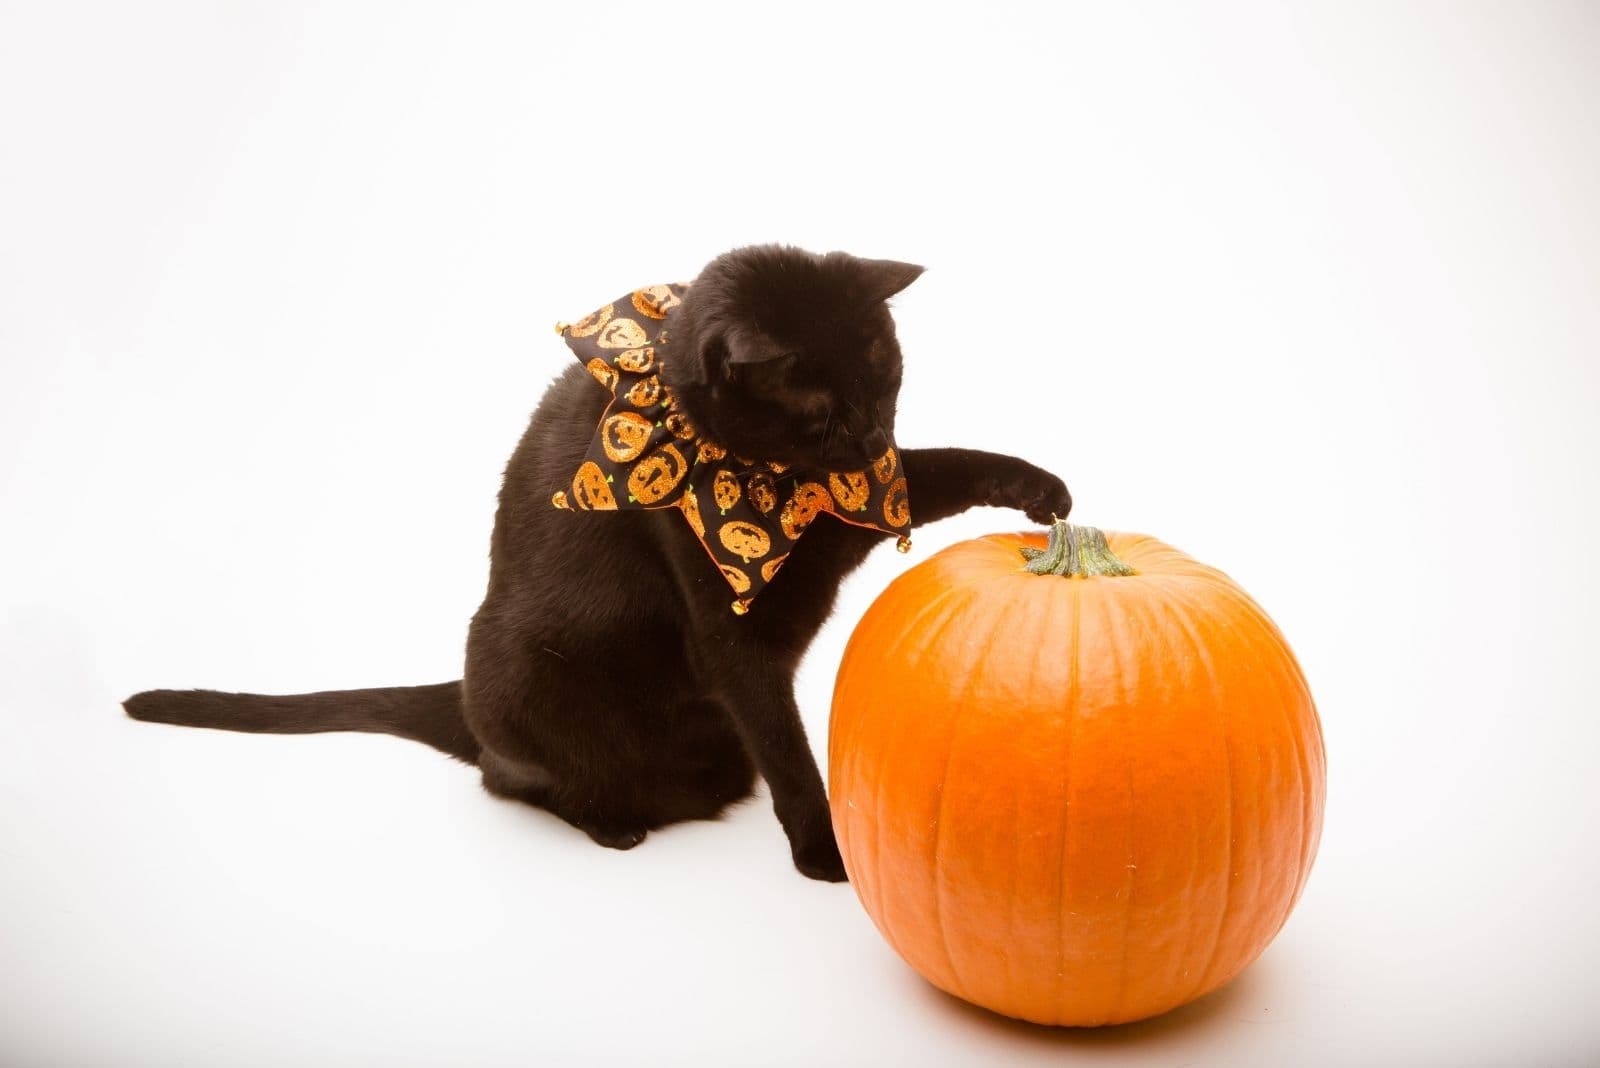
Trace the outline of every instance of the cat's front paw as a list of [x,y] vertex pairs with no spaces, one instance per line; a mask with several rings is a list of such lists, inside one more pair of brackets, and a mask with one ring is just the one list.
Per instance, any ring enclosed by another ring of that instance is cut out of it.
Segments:
[[848,882],[848,877],[831,828],[827,833],[804,845],[796,845],[792,850],[795,866],[804,876],[821,881],[836,882]]
[[1072,498],[1063,480],[1047,471],[1030,464],[1021,463],[1019,469],[997,480],[986,503],[995,506],[1013,508],[1026,514],[1031,521],[1048,526],[1054,519],[1067,517],[1072,507]]

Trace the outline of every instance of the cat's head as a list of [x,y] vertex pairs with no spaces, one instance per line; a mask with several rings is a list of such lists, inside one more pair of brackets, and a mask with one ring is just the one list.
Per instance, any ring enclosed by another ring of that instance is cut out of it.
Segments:
[[739,457],[838,470],[861,467],[883,454],[892,436],[903,361],[886,301],[921,275],[922,267],[894,261],[861,259],[841,252],[818,254],[776,244],[735,249],[713,260],[697,277],[668,323],[669,381],[685,414],[709,436]]

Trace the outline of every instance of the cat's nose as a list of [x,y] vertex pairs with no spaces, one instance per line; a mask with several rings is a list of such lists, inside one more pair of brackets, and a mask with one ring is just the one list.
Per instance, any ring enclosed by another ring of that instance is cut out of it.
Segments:
[[874,427],[863,439],[863,443],[871,458],[876,458],[882,455],[888,449],[888,434],[880,427]]

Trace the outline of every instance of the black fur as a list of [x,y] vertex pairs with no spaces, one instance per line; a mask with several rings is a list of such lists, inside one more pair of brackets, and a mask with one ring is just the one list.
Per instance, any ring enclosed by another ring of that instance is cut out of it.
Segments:
[[[813,523],[746,616],[732,614],[730,590],[677,510],[576,513],[551,507],[551,492],[571,480],[609,396],[576,362],[548,388],[506,470],[493,534],[488,592],[469,629],[464,679],[460,683],[276,697],[196,691],[148,691],[124,703],[135,719],[276,733],[363,729],[415,738],[480,768],[488,792],[546,808],[609,847],[630,848],[657,827],[683,820],[714,818],[765,777],[798,870],[816,879],[844,880],[821,779],[795,704],[791,682],[800,658],[832,609],[840,581],[888,537],[824,517]],[[832,469],[861,466],[880,454],[894,422],[902,359],[885,301],[921,274],[913,265],[763,245],[731,251],[708,264],[671,317],[661,373],[692,423],[739,455]],[[1062,480],[1015,457],[963,449],[902,449],[914,525],[926,524],[981,504],[1018,508],[1040,524],[1071,510]]]

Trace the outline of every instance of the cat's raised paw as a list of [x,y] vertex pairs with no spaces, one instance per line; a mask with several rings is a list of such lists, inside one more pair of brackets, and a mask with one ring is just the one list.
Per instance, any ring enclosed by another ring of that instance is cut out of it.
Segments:
[[1035,523],[1048,526],[1056,519],[1066,518],[1070,514],[1073,502],[1070,494],[1062,479],[1044,472],[1039,473],[1045,477],[1033,489],[1033,494],[1024,501],[1022,511]]
[[1023,464],[1021,470],[998,482],[991,490],[985,503],[1002,507],[1014,508],[1024,513],[1034,523],[1047,526],[1055,519],[1067,517],[1072,507],[1072,498],[1064,482],[1049,472],[1030,464]]

